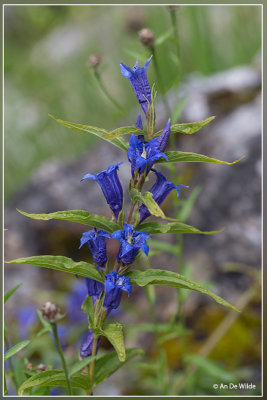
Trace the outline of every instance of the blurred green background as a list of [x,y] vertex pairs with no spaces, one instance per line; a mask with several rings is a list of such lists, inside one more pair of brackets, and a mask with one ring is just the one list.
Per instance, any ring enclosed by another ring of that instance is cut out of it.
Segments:
[[[121,61],[129,65],[134,65],[137,54],[141,64],[149,55],[138,41],[138,30],[145,26],[153,30],[158,39],[171,30],[170,10],[164,6],[30,6],[5,6],[4,16],[5,20],[4,55],[5,81],[5,193],[6,199],[11,199],[17,189],[23,186],[33,171],[44,161],[54,158],[69,160],[92,149],[96,142],[94,137],[82,134],[78,136],[68,132],[48,117],[49,113],[66,120],[98,126],[110,129],[127,123],[131,125],[135,122],[131,117],[131,110],[136,108],[136,100],[125,79],[121,76],[119,65]],[[250,63],[260,49],[261,8],[252,6],[182,6],[177,11],[179,36],[181,45],[182,81],[189,73],[209,74],[238,65]],[[176,77],[177,65],[174,59],[170,59],[170,47],[175,51],[175,44],[169,40],[157,48],[159,61],[165,88],[169,88]],[[107,89],[126,110],[128,114],[120,114],[99,89],[96,81],[88,65],[88,56],[93,53],[99,53],[102,57],[100,72]],[[149,68],[149,82],[155,81],[154,70]]]

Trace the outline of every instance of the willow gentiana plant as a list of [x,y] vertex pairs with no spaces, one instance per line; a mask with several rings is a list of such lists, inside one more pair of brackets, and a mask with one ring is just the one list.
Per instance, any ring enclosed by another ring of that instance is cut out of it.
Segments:
[[[94,262],[83,261],[77,262],[63,256],[36,256],[7,261],[11,263],[28,264],[57,270],[83,277],[88,293],[81,308],[88,316],[88,332],[80,347],[80,361],[74,366],[69,366],[61,354],[63,370],[48,370],[33,375],[22,384],[18,390],[18,394],[30,393],[30,389],[37,386],[66,386],[68,393],[73,393],[73,389],[80,388],[91,394],[94,387],[136,356],[143,354],[143,350],[137,348],[125,349],[122,324],[118,323],[108,323],[108,317],[111,311],[119,308],[124,292],[133,299],[132,286],[163,285],[197,291],[212,297],[217,303],[237,311],[231,304],[199,284],[165,268],[140,270],[135,262],[141,251],[148,257],[149,251],[149,241],[152,235],[174,233],[216,234],[221,231],[203,232],[196,228],[166,216],[160,206],[171,191],[175,190],[179,197],[181,190],[190,190],[187,186],[170,181],[158,170],[159,166],[179,162],[199,162],[218,163],[231,165],[238,161],[231,162],[221,161],[204,155],[173,150],[166,151],[170,136],[180,132],[186,134],[193,134],[212,121],[214,116],[197,122],[171,125],[170,119],[166,120],[166,125],[162,131],[155,132],[155,99],[156,93],[154,85],[151,89],[147,79],[147,70],[151,60],[151,56],[142,68],[137,61],[133,68],[121,63],[121,73],[130,82],[145,117],[146,125],[144,129],[141,115],[138,116],[135,126],[122,127],[110,132],[101,128],[69,122],[53,117],[58,122],[69,128],[95,135],[126,152],[129,163],[129,193],[124,194],[119,177],[120,162],[106,167],[103,171],[93,174],[89,171],[80,181],[88,186],[88,190],[97,183],[102,191],[111,212],[111,218],[92,214],[88,211],[82,210],[59,211],[46,214],[31,214],[17,210],[30,218],[44,220],[56,219],[76,222],[93,228],[85,231],[80,240],[80,247],[88,246]],[[115,262],[110,262],[107,252],[107,240],[117,239],[120,245]],[[116,350],[97,358],[101,336],[105,336]],[[150,181],[150,177],[156,177],[155,182],[148,191],[143,191],[144,182]],[[129,196],[131,201],[129,210],[124,210],[125,196]],[[149,222],[150,216],[159,217],[158,221]],[[130,134],[129,142],[122,137]],[[56,345],[61,350],[56,334]]]

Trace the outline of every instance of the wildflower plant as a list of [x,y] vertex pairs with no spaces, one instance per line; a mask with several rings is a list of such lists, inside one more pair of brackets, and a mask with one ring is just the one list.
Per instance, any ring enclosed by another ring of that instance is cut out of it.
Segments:
[[[121,63],[121,74],[129,80],[144,116],[138,115],[135,126],[122,127],[110,132],[100,128],[68,122],[53,117],[56,121],[65,126],[79,131],[95,135],[126,152],[129,163],[129,193],[123,193],[119,175],[120,162],[109,166],[104,166],[104,170],[94,174],[88,172],[80,181],[86,181],[89,191],[92,179],[99,184],[111,212],[111,218],[92,214],[88,211],[80,210],[59,211],[46,214],[31,214],[18,210],[21,214],[34,219],[44,220],[57,219],[75,222],[94,229],[86,230],[80,239],[80,248],[86,245],[93,258],[93,264],[86,261],[77,262],[63,256],[36,256],[7,261],[11,263],[28,264],[52,269],[72,274],[83,279],[87,289],[87,295],[81,307],[88,319],[88,329],[85,336],[81,340],[79,361],[73,366],[68,366],[63,356],[58,337],[54,336],[62,358],[63,370],[52,369],[31,375],[18,389],[19,394],[30,393],[31,388],[45,386],[65,386],[69,395],[76,387],[91,394],[94,387],[132,359],[143,354],[143,350],[137,348],[125,349],[122,324],[118,323],[108,323],[108,317],[111,311],[119,308],[123,294],[134,297],[134,286],[162,285],[196,291],[212,297],[217,303],[237,311],[232,305],[206,288],[195,282],[165,268],[140,270],[137,262],[142,254],[149,256],[149,241],[153,235],[175,233],[215,234],[221,231],[203,232],[176,219],[167,217],[160,207],[171,191],[175,190],[178,196],[183,195],[183,190],[189,186],[169,181],[157,167],[182,162],[199,162],[218,163],[231,165],[239,160],[230,163],[199,154],[178,151],[174,149],[166,151],[170,136],[178,133],[192,134],[198,131],[212,121],[214,116],[198,122],[171,125],[171,119],[167,120],[163,130],[155,133],[155,86],[150,87],[147,77],[147,70],[151,61],[151,56],[142,68],[137,61],[133,68]],[[107,242],[111,239],[116,239],[120,245],[114,265],[111,261],[107,251]],[[98,357],[101,335],[109,340],[116,351]],[[148,191],[143,191],[144,184],[152,178],[157,177],[155,182]],[[125,208],[127,195],[131,201],[129,210]],[[56,333],[56,320],[50,321]],[[156,221],[148,221],[151,216],[160,218]],[[131,135],[128,142],[123,135]]]

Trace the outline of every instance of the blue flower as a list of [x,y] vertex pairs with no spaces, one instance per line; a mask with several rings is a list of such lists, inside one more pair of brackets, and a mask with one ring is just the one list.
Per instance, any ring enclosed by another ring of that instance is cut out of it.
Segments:
[[[93,342],[94,338],[93,337],[93,333],[89,328],[88,332],[84,338],[83,337],[82,343],[80,349],[80,354],[81,358],[84,358],[89,356],[92,354]],[[97,347],[96,352],[97,352],[99,348],[101,336],[100,338],[100,335],[97,341]]]
[[117,257],[118,262],[121,262],[125,264],[129,264],[134,261],[140,249],[148,256],[149,248],[146,242],[151,236],[144,232],[135,231],[133,225],[128,224],[124,224],[123,230],[119,230],[112,233],[110,237],[120,240],[121,245]]
[[144,173],[147,175],[151,169],[155,161],[163,157],[168,161],[167,157],[160,149],[160,145],[159,138],[154,138],[148,142],[144,142],[136,137],[135,135],[131,135],[130,142],[129,140],[128,158],[131,163],[131,167],[132,177],[134,177],[134,172],[139,169],[139,175]]
[[159,151],[163,152],[165,149],[168,143],[169,138],[171,131],[171,123],[170,118],[167,123],[160,136],[158,137]]
[[144,67],[139,67],[138,60],[132,69],[124,64],[122,63],[120,64],[121,70],[122,75],[128,79],[142,108],[145,114],[146,114],[148,106],[148,101],[151,105],[151,90],[149,84],[147,80],[147,76],[146,71],[148,67],[151,60],[152,56],[146,62]]
[[[157,179],[155,183],[150,190],[150,191],[153,195],[153,199],[157,202],[158,205],[161,205],[170,192],[174,189],[176,189],[178,197],[180,193],[180,187],[189,187],[181,184],[179,185],[175,185],[174,183],[170,182],[160,173],[155,170],[152,171],[157,175]],[[146,218],[151,215],[147,207],[143,204],[142,204],[139,209],[140,218],[139,223],[140,223]]]
[[123,205],[123,192],[121,184],[118,177],[117,171],[119,167],[119,165],[123,163],[121,162],[110,166],[105,170],[99,173],[93,175],[89,173],[84,176],[81,181],[86,179],[90,179],[94,180],[98,182],[102,190],[107,202],[109,205],[117,221],[117,219]]
[[80,248],[86,243],[88,243],[89,248],[92,254],[94,262],[98,264],[100,267],[104,267],[106,263],[107,259],[106,248],[106,238],[109,238],[110,236],[108,233],[102,230],[91,230],[84,233],[83,234],[80,240]]
[[105,275],[105,296],[103,305],[108,314],[112,309],[115,309],[119,307],[122,295],[122,291],[126,291],[130,295],[132,288],[130,281],[126,276],[120,275],[115,271],[112,272]]

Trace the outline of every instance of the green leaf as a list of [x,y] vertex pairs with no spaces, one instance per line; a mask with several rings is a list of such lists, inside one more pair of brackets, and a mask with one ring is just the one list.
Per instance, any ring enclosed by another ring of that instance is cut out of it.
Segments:
[[244,158],[244,156],[239,159],[232,162],[229,162],[223,161],[200,154],[188,152],[174,151],[170,151],[165,153],[168,158],[169,162],[163,158],[155,162],[158,163],[179,162],[197,162],[216,163],[223,164],[232,165],[238,162]]
[[150,234],[172,233],[193,233],[210,235],[219,233],[219,232],[223,231],[224,228],[216,231],[200,231],[200,230],[189,225],[185,224],[181,222],[174,222],[165,224],[161,224],[157,222],[150,222],[146,223],[143,223],[137,226],[139,231],[144,231]]
[[48,332],[52,332],[52,328],[50,323],[46,320],[44,319],[42,315],[42,311],[38,309],[37,311],[37,315],[43,327],[43,329],[42,329],[37,333],[37,337],[38,337]]
[[69,377],[70,377],[81,370],[82,369],[90,363],[95,359],[96,359],[96,356],[89,356],[75,363],[75,364],[70,367],[69,373]]
[[7,351],[4,356],[4,360],[6,361],[7,360],[16,354],[24,348],[30,343],[30,340],[25,340],[18,343],[8,350]]
[[[18,391],[18,395],[23,395],[25,390],[33,387],[48,386],[67,386],[66,381],[65,375],[63,370],[48,370],[36,374],[23,382]],[[81,388],[86,390],[89,388],[89,384],[88,377],[81,374],[75,374],[70,378],[70,383],[73,388]]]
[[155,46],[159,46],[161,45],[172,36],[173,32],[173,29],[172,28],[170,29],[169,30],[165,32],[155,40]]
[[[188,134],[192,134],[197,132],[211,122],[215,117],[215,115],[204,120],[199,121],[190,123],[184,123],[171,125],[171,133],[174,134],[179,133]],[[154,134],[154,138],[158,136],[162,133],[162,129]]]
[[124,362],[126,358],[126,354],[125,349],[123,334],[123,328],[121,324],[117,323],[113,324],[110,324],[106,326],[103,330],[101,328],[101,335],[105,336],[113,346],[117,353],[118,357],[118,359],[122,362]]
[[104,129],[96,127],[80,124],[70,122],[59,119],[49,114],[49,116],[59,123],[69,128],[83,132],[95,135],[105,140],[106,140],[117,147],[127,152],[128,150],[128,142],[122,138],[118,138],[112,139],[104,138],[104,135],[108,132]]
[[76,262],[69,258],[62,256],[55,256],[45,255],[43,256],[36,256],[24,258],[21,258],[9,261],[6,261],[6,263],[10,263],[27,264],[38,266],[69,273],[76,274],[83,276],[102,282],[105,282],[101,274],[95,266],[89,263],[81,261],[82,262]]
[[123,126],[125,127],[121,127],[109,132],[104,135],[103,136],[104,139],[113,139],[121,136],[124,135],[132,134],[137,135],[146,135],[146,132],[143,130],[139,129],[134,126]]
[[4,303],[6,303],[6,302],[12,295],[22,284],[21,282],[20,284],[19,284],[15,286],[9,291],[4,295]]
[[68,221],[75,222],[105,230],[111,233],[116,230],[120,229],[119,225],[118,225],[109,219],[103,216],[99,215],[90,214],[88,211],[78,210],[59,211],[57,212],[45,214],[39,214],[27,213],[18,209],[17,211],[26,216],[30,218],[39,220],[43,220],[48,221],[46,220],[56,219]]
[[153,194],[150,192],[146,192],[143,194],[136,189],[134,188],[130,188],[129,191],[130,195],[132,199],[135,203],[139,201],[140,202],[146,206],[151,214],[157,217],[173,221],[178,221],[175,219],[169,218],[165,216],[164,212],[162,210],[153,198]]
[[115,351],[108,354],[102,357],[97,360],[95,365],[94,380],[94,385],[97,385],[110,376],[120,368],[135,357],[139,355],[144,355],[144,351],[141,349],[137,348],[134,348],[126,350],[126,358],[124,362],[125,363],[120,362],[118,358],[117,354]]
[[132,284],[140,286],[144,286],[152,284],[175,287],[196,291],[207,295],[213,298],[216,302],[233,310],[239,311],[229,303],[206,288],[201,286],[198,282],[192,281],[177,273],[171,271],[155,269],[149,269],[145,271],[140,271],[134,270],[130,271],[126,274]]
[[92,297],[87,295],[83,303],[81,308],[87,316],[89,323],[90,329],[94,328],[94,306],[93,302]]

